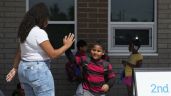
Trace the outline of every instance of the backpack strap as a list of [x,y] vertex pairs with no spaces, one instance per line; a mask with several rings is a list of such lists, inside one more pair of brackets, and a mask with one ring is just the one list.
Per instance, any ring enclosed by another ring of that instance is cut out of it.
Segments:
[[108,80],[108,71],[109,63],[105,61],[103,61],[104,71],[104,77],[106,83]]
[[82,82],[86,82],[86,80],[84,76],[86,74],[87,70],[87,66],[91,59],[90,58],[86,53],[86,59],[84,61],[82,55],[80,59],[81,59],[81,65],[82,63],[81,69],[82,67],[81,71],[82,75],[81,78],[82,76]]
[[90,61],[90,57],[86,54],[86,60],[83,60],[83,59],[82,55],[80,59],[81,59],[82,66],[83,66],[87,65]]
[[65,51],[65,54],[67,58],[69,61],[69,62],[74,63],[76,62],[75,56],[72,52],[71,49],[69,49]]
[[[91,60],[90,57],[86,56],[86,58],[85,62],[81,56],[81,61],[83,70],[82,71],[83,75],[86,73],[87,69],[87,67],[86,69],[87,65],[90,61]],[[108,62],[104,60],[102,63],[103,63],[104,69],[104,76],[105,82],[108,82],[108,71],[109,63]]]

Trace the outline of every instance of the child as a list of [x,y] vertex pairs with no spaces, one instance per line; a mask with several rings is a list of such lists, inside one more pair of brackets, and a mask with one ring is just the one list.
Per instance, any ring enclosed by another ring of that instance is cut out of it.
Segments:
[[[82,63],[80,63],[86,60],[88,55],[87,52],[87,45],[86,41],[82,40],[79,40],[77,43],[77,51],[75,55],[74,56],[70,49],[65,52],[65,54],[67,57],[69,61],[68,63],[66,65],[66,70],[68,71],[68,77],[69,81],[74,81],[81,82],[82,78],[82,71],[81,73],[82,67]],[[69,65],[67,65],[68,64],[74,64],[72,65],[76,67],[75,68],[73,67],[68,68],[67,66],[71,66]],[[74,69],[71,69],[72,68]]]
[[132,70],[133,68],[137,68],[141,67],[142,63],[143,57],[138,51],[141,45],[139,40],[137,36],[136,38],[131,41],[129,45],[129,50],[131,53],[128,59],[128,61],[122,61],[122,63],[124,66],[124,73],[125,75],[123,79],[123,83],[127,86],[128,94],[128,96],[132,96]]
[[[76,96],[105,96],[106,92],[108,92],[110,88],[111,88],[114,83],[114,79],[115,75],[113,71],[112,70],[112,65],[108,62],[107,61],[102,59],[102,57],[105,53],[104,48],[100,43],[95,43],[90,50],[91,56],[90,60],[86,66],[86,71],[84,75],[84,79],[85,79],[78,87],[76,92]],[[104,63],[108,64],[107,66],[108,70],[107,72],[107,76],[103,76],[105,75],[104,67]]]

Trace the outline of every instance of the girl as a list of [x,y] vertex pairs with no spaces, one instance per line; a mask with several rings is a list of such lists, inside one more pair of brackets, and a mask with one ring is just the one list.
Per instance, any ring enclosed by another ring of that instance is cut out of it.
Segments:
[[45,5],[44,3],[38,3],[29,10],[25,15],[19,27],[18,34],[19,43],[20,47],[18,49],[14,60],[14,64],[12,69],[8,74],[6,78],[6,79],[9,83],[14,77],[18,70],[18,74],[20,82],[23,87],[25,92],[25,96],[55,96],[54,80],[53,79],[51,72],[49,68],[49,62],[50,58],[57,58],[60,56],[73,44],[74,40],[74,35],[70,34],[63,39],[63,44],[64,44],[61,48],[57,49],[54,49],[51,44],[49,40],[48,36],[44,29],[48,24],[48,9]]
[[128,94],[128,96],[132,96],[133,92],[132,94],[132,72],[133,68],[136,68],[141,67],[142,63],[143,57],[138,51],[141,45],[139,40],[138,37],[135,37],[135,39],[133,39],[130,43],[128,48],[131,53],[128,59],[128,61],[122,61],[122,63],[124,66],[124,73],[125,75],[123,79],[123,83],[127,86]]
[[[113,71],[112,70],[112,65],[108,62],[102,59],[102,55],[103,57],[105,50],[104,52],[104,47],[99,43],[95,43],[91,49],[90,51],[91,53],[91,59],[86,66],[86,73],[84,69],[84,79],[86,79],[82,82],[83,83],[79,85],[76,92],[76,96],[105,96],[106,92],[110,91],[109,90],[112,86],[114,82],[114,79],[115,75]],[[105,75],[104,67],[104,63],[107,64],[108,71],[107,72],[107,77],[103,76]]]

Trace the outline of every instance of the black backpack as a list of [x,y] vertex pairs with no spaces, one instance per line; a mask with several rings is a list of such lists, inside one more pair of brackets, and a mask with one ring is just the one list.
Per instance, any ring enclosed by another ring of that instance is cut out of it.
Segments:
[[82,73],[80,67],[76,64],[75,55],[72,55],[74,54],[70,51],[72,50],[68,50],[65,52],[66,58],[67,56],[68,61],[65,65],[66,75],[67,73],[67,79],[71,82],[76,82],[74,81],[78,82],[81,82],[82,78]]

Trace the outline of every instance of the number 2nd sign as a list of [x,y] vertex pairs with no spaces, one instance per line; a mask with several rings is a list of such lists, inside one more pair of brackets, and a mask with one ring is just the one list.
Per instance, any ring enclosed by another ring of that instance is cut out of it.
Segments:
[[169,88],[168,84],[159,85],[157,84],[151,84],[151,90],[152,88],[151,93],[169,93]]

